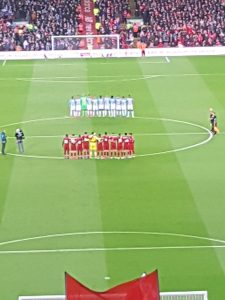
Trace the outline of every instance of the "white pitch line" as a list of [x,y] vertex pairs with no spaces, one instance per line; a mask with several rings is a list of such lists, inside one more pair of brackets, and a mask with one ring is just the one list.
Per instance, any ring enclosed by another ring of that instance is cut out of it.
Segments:
[[149,75],[147,76],[143,75],[145,76],[134,78],[124,78],[100,80],[66,80],[42,79],[24,78],[16,78],[16,80],[21,81],[37,83],[77,83],[97,83],[108,82],[106,83],[116,82],[120,81],[121,82],[144,80],[147,79],[156,78],[162,75]]
[[2,64],[2,66],[3,68],[6,64],[6,60],[4,60]]
[[225,245],[201,245],[197,246],[196,245],[192,246],[169,246],[137,247],[120,247],[98,248],[79,248],[51,249],[45,249],[23,250],[4,250],[0,251],[0,255],[5,254],[25,254],[46,253],[59,253],[78,252],[89,252],[110,251],[137,251],[137,250],[141,251],[148,250],[146,251],[153,250],[183,250],[204,249],[212,249],[225,248]]
[[[184,76],[225,76],[225,73],[173,73],[169,74],[146,74],[143,76],[170,76],[168,77]],[[32,79],[41,79],[39,80],[48,79],[74,79],[86,78],[86,76],[51,76],[49,77],[33,77]],[[136,77],[136,75],[130,75],[126,76],[119,74],[117,75],[92,75],[88,77],[91,78],[109,78],[120,77],[124,77],[127,79],[131,77]],[[30,77],[17,77],[17,79],[30,79],[32,78]],[[11,78],[14,79],[16,78]]]
[[[39,138],[62,138],[66,135],[41,135],[43,136],[39,135],[41,136],[26,136],[26,139]],[[15,139],[15,137],[11,136],[6,137],[9,139]]]
[[[201,146],[207,143],[213,138],[213,134],[209,131],[209,137],[205,140],[199,143],[184,147],[168,150],[164,151],[149,153],[145,154],[141,154],[135,155],[136,159],[138,157],[142,157],[155,156],[162,155],[166,154],[179,152],[194,148]],[[44,159],[65,159],[62,157],[47,156],[35,155],[29,155],[10,153],[8,152],[7,154],[11,156],[27,158]]]
[[[183,132],[185,133],[173,132],[175,133],[171,132],[173,133],[133,133],[134,136],[175,136],[192,135],[208,135],[208,133],[206,132]],[[26,139],[39,138],[62,138],[65,136],[63,135],[38,135],[36,136],[26,136]],[[13,136],[9,136],[6,138],[11,139],[15,139],[15,137]],[[219,134],[223,134],[225,133],[221,133]]]
[[169,57],[166,56],[165,58],[168,64],[169,62],[170,64],[170,60]]
[[37,236],[20,239],[5,241],[0,242],[0,247],[6,245],[8,245],[20,243],[37,240],[48,239],[56,238],[61,237],[82,236],[88,236],[101,234],[106,235],[137,235],[158,236],[169,236],[181,238],[194,239],[207,241],[220,243],[225,246],[225,240],[218,239],[205,237],[203,236],[191,235],[179,233],[161,232],[131,231],[94,231],[90,232],[79,232],[59,233],[40,236]]
[[[225,73],[175,73],[177,74],[172,73],[170,74],[146,74],[142,75],[145,77],[150,76],[156,77],[154,76],[161,77],[168,77],[187,76],[225,76]],[[51,76],[49,77],[33,77],[35,78],[27,77],[17,77],[16,79],[19,80],[31,80],[31,79],[35,80],[39,80],[58,79],[81,79],[82,77],[82,76]],[[137,78],[137,76],[135,75],[130,75],[126,76],[119,74],[117,75],[93,75],[88,77],[91,78],[114,78],[121,77],[127,79],[129,79],[133,77]],[[83,76],[84,79],[85,78],[86,80],[86,76]],[[2,81],[2,79],[6,80],[3,78],[1,78]],[[15,80],[15,78],[11,78],[13,79]]]
[[[137,81],[142,80],[146,80],[156,78],[163,78],[170,77],[168,78],[177,77],[198,76],[224,76],[225,74],[225,73],[212,74],[208,73],[183,73],[179,74],[151,74],[147,75],[147,74],[140,77],[133,78],[129,77],[120,78],[116,79],[96,80],[80,80],[75,80],[73,78],[75,77],[71,77],[73,80],[69,80],[68,81],[69,77],[65,77],[66,80],[61,80],[57,79],[55,80],[56,77],[42,78],[37,79],[31,78],[16,78],[17,81],[21,81],[37,83],[88,83],[100,83],[104,82],[109,83],[121,81],[124,82]],[[107,78],[107,76],[104,77]]]
[[205,132],[182,132],[184,133],[178,132],[172,132],[170,133],[137,133],[133,133],[133,135],[138,136],[174,136],[179,135],[177,136],[182,135],[205,135],[209,133]]
[[[141,77],[131,78],[133,77],[126,77],[121,75],[115,76],[115,79],[109,80],[84,80],[86,79],[81,80],[82,78],[83,77],[79,77],[79,81],[75,79],[78,77],[60,77],[60,78],[65,79],[72,79],[70,80],[58,80],[59,78],[57,77],[53,77],[31,78],[0,78],[0,81],[13,80],[29,82],[44,83],[96,83],[109,82],[113,82],[124,81],[124,82],[153,79],[154,78],[163,78],[170,77],[168,78],[177,77],[198,76],[225,76],[225,73],[180,73],[175,74],[146,74]],[[102,78],[113,78],[113,76],[103,75],[102,74]],[[93,76],[89,77],[92,78]]]
[[89,252],[110,251],[131,251],[162,250],[181,250],[206,249],[210,249],[225,248],[225,245],[196,245],[192,246],[169,246],[137,247],[120,247],[98,248],[79,248],[51,249],[45,249],[23,250],[4,250],[0,251],[0,255],[7,254],[21,254],[52,253],[58,253],[85,252]]
[[7,155],[12,156],[26,158],[42,159],[60,160],[65,160],[65,158],[61,156],[62,157],[58,156],[50,156],[34,155],[29,155],[21,154],[11,153],[7,152]]
[[[173,122],[184,124],[198,128],[199,128],[203,130],[209,134],[209,137],[205,140],[199,143],[198,143],[188,146],[180,148],[157,152],[137,155],[134,157],[144,157],[151,156],[162,155],[170,153],[174,153],[198,147],[207,143],[213,138],[213,134],[206,128],[200,125],[192,123],[185,121],[170,119],[166,118],[146,117],[140,117],[136,116],[135,119],[157,120],[158,120]],[[65,159],[62,157],[48,156],[28,155],[17,154],[8,152],[7,154],[11,156],[27,158],[44,159]],[[4,127],[8,127],[13,125],[18,124],[33,122],[38,121],[53,120],[58,119],[56,120],[62,119],[71,118],[67,116],[65,117],[49,118],[32,120],[24,121],[16,123],[9,124],[4,126]]]
[[67,116],[63,116],[65,117],[54,117],[46,118],[34,119],[23,121],[13,123],[2,125],[1,124],[0,128],[4,128],[9,127],[16,125],[25,124],[35,122],[49,121],[60,120],[67,119],[71,119],[71,117]]
[[166,64],[166,62],[162,61],[151,61],[153,62],[149,61],[141,61],[138,63],[145,64]]
[[[33,80],[37,80],[50,79],[78,79],[82,78],[82,76],[55,76],[51,77],[52,76],[48,77],[32,77]],[[87,77],[92,78],[113,78],[122,77],[123,79],[124,75],[91,75]],[[19,79],[31,79],[27,77],[18,77],[20,78],[16,78]],[[136,75],[132,76],[130,77],[136,77]],[[83,77],[86,78],[84,75]]]

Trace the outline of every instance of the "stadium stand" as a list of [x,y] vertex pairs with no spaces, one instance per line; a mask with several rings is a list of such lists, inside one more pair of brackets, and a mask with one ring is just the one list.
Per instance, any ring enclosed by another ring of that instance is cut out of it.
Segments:
[[99,34],[120,34],[120,48],[128,48],[129,42],[129,32],[126,25],[128,20],[130,19],[131,15],[130,0],[96,0],[95,5],[94,12],[96,20],[96,28]]
[[13,0],[5,0],[1,3],[0,32],[0,50],[51,50],[51,35],[76,35],[81,28],[79,25],[82,21],[80,0],[23,0],[19,1]]
[[138,35],[140,36],[141,41],[146,43],[148,47],[156,47],[195,46],[218,46],[225,45],[225,0],[204,0],[200,1],[194,0],[135,0],[136,4],[136,8],[135,12],[137,17],[142,17],[145,25],[139,29]]
[[[102,34],[120,34],[120,48],[127,48],[137,47],[139,43],[144,44],[148,47],[166,47],[225,46],[225,0],[204,0],[200,1],[194,0],[112,0],[94,0],[94,7],[93,14],[95,17],[95,28],[97,33]],[[82,13],[81,0],[23,0],[19,1],[13,0],[2,0],[0,4],[0,51],[27,50],[51,50],[51,35],[71,35],[84,34],[84,14]],[[143,24],[130,22],[130,18],[134,16],[143,20]]]

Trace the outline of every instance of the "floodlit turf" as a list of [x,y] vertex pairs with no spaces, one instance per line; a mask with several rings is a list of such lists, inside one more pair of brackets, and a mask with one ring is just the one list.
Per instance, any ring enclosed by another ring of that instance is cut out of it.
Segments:
[[[171,58],[170,63],[164,58],[122,59],[22,61],[8,61],[0,67],[0,88],[1,92],[0,129],[5,129],[9,138],[7,146],[8,155],[0,159],[0,299],[9,300],[17,299],[18,295],[37,295],[64,294],[64,271],[68,272],[92,289],[104,290],[117,284],[137,277],[144,271],[159,270],[160,291],[177,291],[208,290],[210,300],[221,300],[225,298],[225,201],[224,176],[225,172],[224,135],[225,104],[224,99],[225,57],[195,57],[190,58]],[[66,133],[79,133],[94,131],[99,132],[133,132],[135,136],[137,157],[131,160],[87,161],[70,161],[62,159],[62,136]],[[95,95],[132,95],[135,100],[135,116],[141,118],[127,119],[68,119],[68,99],[73,95],[90,94]],[[209,126],[208,108],[213,107],[217,112],[221,134],[210,140],[207,130]],[[18,154],[13,136],[17,127],[23,128],[26,136],[24,157],[11,156]]]

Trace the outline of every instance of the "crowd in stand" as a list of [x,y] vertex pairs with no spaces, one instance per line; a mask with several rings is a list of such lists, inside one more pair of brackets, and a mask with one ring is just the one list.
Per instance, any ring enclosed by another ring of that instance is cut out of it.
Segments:
[[[76,35],[82,18],[81,13],[80,0],[19,0],[21,1],[13,0],[3,0],[0,5],[1,14],[0,15],[0,50],[51,50],[51,35]],[[16,19],[20,19],[21,23],[13,23]]]
[[[134,23],[128,22],[132,14],[130,4],[130,0],[94,0],[94,13],[96,20],[96,29],[99,34],[120,34],[120,47],[125,48],[136,47],[138,41],[144,44],[148,47],[205,46],[225,46],[225,0],[134,0],[135,4],[135,17],[143,19],[143,24]],[[51,35],[71,35],[82,34],[83,30],[83,18],[80,0],[2,0],[0,3],[0,51],[8,50],[51,50]],[[24,20],[24,23],[14,23],[16,19]]]
[[136,4],[136,16],[142,17],[145,25],[140,31],[139,33],[141,41],[147,44],[147,47],[184,46],[218,46],[225,45],[225,0],[204,0],[200,1],[196,0],[135,0]]
[[[131,24],[129,21],[131,14],[129,4],[126,0],[117,5],[111,4],[111,9],[107,10],[112,13],[107,15],[106,10],[107,4],[111,1],[103,0],[97,0],[100,9],[101,33],[120,33],[120,47],[125,48],[137,46],[137,40],[149,47],[166,47],[187,46],[191,47],[196,46],[225,46],[225,0],[201,0],[203,1],[194,0],[135,0],[136,7],[135,12],[135,17],[144,19],[142,27],[135,23]],[[105,2],[105,6],[101,6]]]
[[129,34],[127,28],[128,21],[131,17],[131,13],[130,2],[129,0],[95,0],[95,9],[94,9],[96,20],[96,25],[97,29],[100,34],[120,34],[120,48],[127,48],[128,44],[128,38]]

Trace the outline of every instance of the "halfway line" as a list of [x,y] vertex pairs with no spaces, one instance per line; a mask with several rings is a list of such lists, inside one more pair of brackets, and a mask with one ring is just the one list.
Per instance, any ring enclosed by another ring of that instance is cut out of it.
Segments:
[[76,252],[83,252],[104,251],[131,251],[160,250],[177,250],[198,249],[208,249],[221,248],[225,248],[225,245],[200,245],[198,246],[165,246],[145,247],[120,247],[100,248],[79,248],[59,249],[48,249],[20,250],[10,250],[0,251],[0,255],[5,254],[26,254],[45,253],[55,253]]
[[[183,132],[185,133],[179,132],[173,132],[171,133],[133,133],[134,136],[165,136],[188,135],[208,135],[208,133],[206,132]],[[64,137],[63,133],[62,135],[42,135],[30,136],[26,136],[27,140],[29,138],[62,138]],[[8,136],[8,139],[12,139],[16,137],[10,136]],[[224,134],[224,132],[219,133],[222,134]]]

